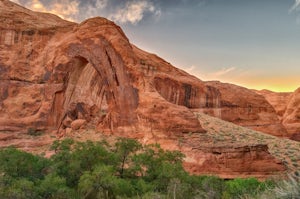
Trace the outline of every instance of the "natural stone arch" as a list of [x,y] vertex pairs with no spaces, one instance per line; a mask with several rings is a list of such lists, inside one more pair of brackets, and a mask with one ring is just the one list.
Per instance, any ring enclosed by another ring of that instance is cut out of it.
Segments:
[[[73,96],[69,94],[72,90],[70,83],[76,84],[80,75],[85,69],[85,67],[90,67],[94,68],[97,74],[94,78],[94,84],[101,84],[100,96],[107,101],[108,109],[108,113],[106,116],[106,126],[113,130],[114,127],[123,126],[134,125],[136,121],[135,109],[138,107],[138,92],[132,85],[131,81],[127,74],[122,58],[115,51],[109,42],[99,37],[96,42],[91,40],[86,40],[81,43],[74,43],[69,45],[67,53],[68,53],[69,61],[64,68],[69,72],[64,82],[65,86],[63,94],[63,106],[66,112],[59,116],[60,120],[55,123],[61,125],[61,124],[66,116],[67,107]],[[58,107],[62,104],[61,99],[57,100],[60,96],[59,91],[56,95],[54,105]]]

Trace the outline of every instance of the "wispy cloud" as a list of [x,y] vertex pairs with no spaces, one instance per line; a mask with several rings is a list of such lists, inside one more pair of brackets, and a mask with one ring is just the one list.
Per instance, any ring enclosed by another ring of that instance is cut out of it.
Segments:
[[156,8],[152,2],[144,0],[140,1],[137,1],[127,2],[125,6],[125,7],[119,9],[114,13],[109,16],[109,18],[117,22],[121,23],[125,23],[129,22],[133,24],[135,24],[142,20],[145,14],[148,13],[155,14],[153,15],[159,16],[160,14],[160,10]]
[[249,76],[248,71],[238,68],[234,67],[230,67],[222,68],[218,70],[210,71],[206,70],[210,67],[204,67],[204,68],[194,65],[189,66],[191,67],[185,67],[184,70],[189,73],[196,76],[201,79],[204,80],[213,80],[230,81],[231,79],[244,77],[245,76]]
[[129,0],[125,1],[121,0],[54,0],[50,1],[46,0],[11,0],[16,3],[20,4],[32,10],[42,12],[47,12],[55,14],[65,19],[79,22],[88,18],[98,16],[102,16],[121,24],[131,23],[132,24],[136,24],[143,20],[146,17],[151,17],[160,18],[161,10],[158,3],[154,0]]
[[42,1],[38,0],[26,0],[28,1],[20,0],[11,0],[16,3],[20,4],[30,9],[35,11],[52,13],[59,16],[64,19],[74,21],[75,18],[79,11],[79,2],[76,0],[54,0],[48,5],[44,4]]
[[219,77],[224,76],[234,71],[235,70],[237,69],[234,67],[230,67],[228,68],[223,68],[217,71],[212,73],[211,76],[213,77],[217,77],[215,78]]
[[299,10],[300,6],[300,0],[295,0],[295,2],[293,6],[291,7],[289,11],[292,12],[296,10]]

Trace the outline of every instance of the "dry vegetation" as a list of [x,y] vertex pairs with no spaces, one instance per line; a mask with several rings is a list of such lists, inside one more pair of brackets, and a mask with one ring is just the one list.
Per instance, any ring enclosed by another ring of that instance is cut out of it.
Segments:
[[195,113],[198,117],[201,124],[203,128],[207,130],[207,133],[202,135],[202,139],[206,140],[210,143],[215,144],[251,144],[249,143],[258,144],[267,144],[269,148],[270,153],[275,157],[282,161],[287,167],[287,172],[296,178],[300,178],[300,142],[295,141],[285,138],[280,138],[246,128],[222,120],[214,117],[209,116],[205,114],[196,112],[198,113]]

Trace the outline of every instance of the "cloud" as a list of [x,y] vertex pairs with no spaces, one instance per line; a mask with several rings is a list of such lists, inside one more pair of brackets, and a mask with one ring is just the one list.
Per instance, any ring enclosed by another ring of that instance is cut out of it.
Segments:
[[224,76],[234,71],[235,70],[237,69],[234,67],[230,67],[228,68],[222,68],[222,69],[211,74],[212,77],[219,77]]
[[149,19],[156,21],[160,19],[163,14],[170,13],[178,14],[178,8],[183,11],[188,7],[196,7],[201,6],[205,4],[206,0],[163,0],[11,0],[32,10],[42,12],[49,12],[57,15],[64,19],[73,21],[80,22],[88,18],[99,16],[107,18],[121,24],[137,24]]
[[144,0],[142,1],[135,1],[127,2],[125,6],[125,7],[119,9],[108,17],[114,21],[121,23],[125,23],[130,22],[128,23],[136,24],[143,19],[143,18],[146,13],[150,13],[155,15],[158,16],[160,15],[160,10],[155,7],[153,3],[149,1]]
[[300,6],[300,0],[295,0],[295,2],[293,6],[291,7],[289,11],[291,12],[299,10]]
[[154,0],[126,0],[128,1],[120,0],[51,0],[53,1],[45,0],[11,0],[32,10],[42,12],[47,12],[52,13],[59,16],[64,19],[72,21],[80,22],[88,18],[99,16],[105,17],[118,23],[123,24],[129,23],[133,24],[137,24],[147,17],[158,18],[160,17],[161,13],[160,5]]
[[79,10],[78,6],[79,2],[76,0],[53,0],[50,5],[45,5],[42,1],[38,0],[31,0],[27,1],[21,0],[13,0],[14,2],[22,5],[32,10],[40,12],[45,12],[52,13],[61,17],[67,20],[74,21],[77,14],[78,14]]

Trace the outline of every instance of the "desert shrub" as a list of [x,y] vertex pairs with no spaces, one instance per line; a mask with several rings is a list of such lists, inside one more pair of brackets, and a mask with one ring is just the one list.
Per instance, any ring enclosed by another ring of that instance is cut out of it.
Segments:
[[222,194],[225,188],[225,185],[224,180],[221,179],[217,177],[212,176],[210,177],[206,177],[203,181],[201,185],[200,192],[202,191],[203,196],[208,199],[217,199],[222,197]]
[[256,179],[255,178],[241,179],[237,178],[239,179],[229,180],[231,181],[226,181],[226,186],[225,190],[223,194],[223,198],[237,198],[237,199],[244,195],[253,196],[253,197],[260,193],[264,191],[269,187],[271,187],[273,186],[273,182],[270,181],[260,182]]
[[291,176],[289,176],[287,180],[282,181],[278,183],[274,189],[272,191],[274,194],[274,198],[283,199],[296,199],[300,198],[300,182]]

